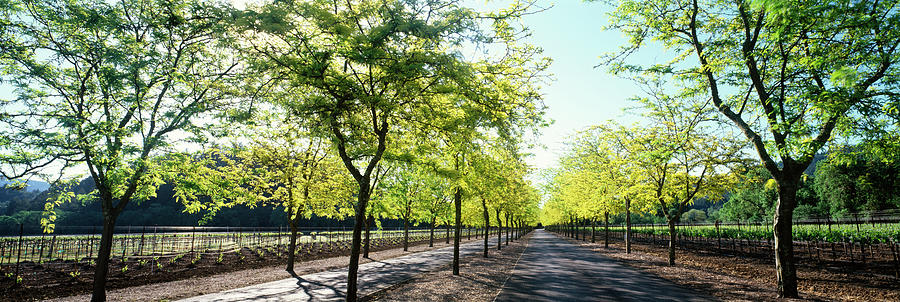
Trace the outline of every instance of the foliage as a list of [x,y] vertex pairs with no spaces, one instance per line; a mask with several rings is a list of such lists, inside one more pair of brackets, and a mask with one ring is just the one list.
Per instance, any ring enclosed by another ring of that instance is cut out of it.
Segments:
[[689,223],[694,222],[704,222],[707,220],[707,216],[705,212],[700,210],[695,209],[691,209],[686,212],[682,213],[680,220],[681,221]]
[[60,204],[75,200],[100,202],[105,226],[94,281],[93,300],[103,300],[113,228],[117,217],[130,202],[140,203],[154,196],[158,187],[179,168],[164,154],[188,142],[203,142],[213,109],[230,106],[226,83],[231,79],[237,63],[232,59],[226,42],[224,21],[231,17],[226,8],[198,0],[170,1],[5,1],[0,4],[2,27],[0,31],[0,81],[15,87],[15,98],[2,100],[4,111],[0,118],[0,174],[9,179],[56,170],[60,177],[87,170],[95,186],[93,191],[77,195],[65,189],[48,200],[41,224],[51,233],[57,217],[53,210]]
[[348,299],[355,299],[359,238],[371,196],[377,184],[377,172],[383,158],[403,158],[403,145],[428,139],[405,134],[421,134],[430,131],[452,136],[462,127],[438,122],[465,120],[471,112],[478,112],[500,136],[511,137],[523,122],[540,120],[535,103],[540,98],[530,87],[544,66],[532,64],[531,56],[514,56],[477,60],[460,56],[463,45],[478,47],[495,40],[504,42],[516,54],[540,53],[535,48],[515,47],[516,33],[509,20],[517,17],[521,8],[490,15],[496,35],[490,37],[481,26],[478,14],[451,1],[357,1],[339,2],[316,0],[305,2],[274,2],[245,11],[235,29],[241,40],[240,46],[252,68],[262,73],[264,81],[279,90],[293,92],[292,97],[279,100],[314,136],[327,137],[349,173],[357,183],[356,222],[348,281]]
[[[227,105],[223,84],[235,66],[218,39],[224,29],[220,21],[227,17],[221,8],[200,2],[184,1],[165,5],[156,2],[141,6],[129,1],[116,2],[88,1],[58,5],[42,2],[6,2],[2,12],[8,24],[0,37],[4,80],[16,87],[16,99],[4,100],[3,131],[4,175],[11,177],[41,172],[51,167],[66,171],[86,166],[96,186],[96,191],[77,196],[80,200],[100,200],[111,213],[118,214],[130,201],[141,202],[151,197],[171,169],[165,160],[157,157],[160,151],[172,148],[189,133],[200,134],[205,127],[197,119],[213,108]],[[76,196],[59,196],[50,203],[49,211],[60,203],[71,200]],[[43,223],[51,230],[55,219],[51,213]]]
[[[617,7],[610,15],[610,28],[620,30],[629,39],[621,50],[608,56],[607,63],[613,72],[652,78],[658,76],[677,80],[683,94],[703,96],[702,100],[710,100],[722,118],[740,130],[755,150],[762,164],[772,175],[778,185],[779,197],[775,214],[777,284],[779,297],[798,297],[796,271],[793,259],[791,220],[798,205],[797,192],[802,173],[833,136],[873,138],[878,141],[894,135],[876,135],[897,132],[896,91],[898,86],[900,42],[900,15],[895,9],[896,1],[868,1],[846,2],[779,0],[734,2],[666,0],[622,0],[607,2]],[[660,64],[631,64],[628,57],[652,41],[668,49],[672,59]],[[874,150],[890,150],[869,145]]]
[[769,221],[774,213],[774,206],[777,199],[777,192],[773,182],[767,170],[760,167],[755,169],[751,169],[744,174],[732,189],[728,200],[718,212],[718,218],[724,221]]
[[860,156],[855,160],[847,162],[839,159],[835,156],[819,163],[813,185],[816,196],[820,199],[825,212],[836,218],[849,216],[854,213],[867,212],[875,212],[900,208],[900,183],[897,182],[900,177],[900,166],[896,163],[885,163],[879,159],[866,156]]

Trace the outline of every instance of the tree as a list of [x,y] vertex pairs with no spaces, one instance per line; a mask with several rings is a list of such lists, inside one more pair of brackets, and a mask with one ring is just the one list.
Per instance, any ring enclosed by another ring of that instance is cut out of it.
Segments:
[[761,167],[745,171],[739,178],[730,193],[728,200],[718,212],[718,216],[727,221],[768,221],[767,218],[773,214],[775,202],[777,198],[777,193],[775,189],[775,184],[767,170]]
[[642,165],[641,145],[634,138],[641,129],[637,127],[626,127],[612,123],[608,123],[591,127],[583,133],[582,149],[595,153],[595,169],[601,171],[611,199],[621,208],[625,217],[625,236],[626,254],[631,252],[631,220],[632,212],[642,213],[650,211],[656,201],[652,195],[649,175]]
[[[446,106],[473,107],[481,106],[480,101],[491,101],[485,95],[519,89],[513,82],[500,84],[489,89],[472,80],[485,78],[474,76],[479,67],[460,57],[456,51],[464,44],[477,46],[489,41],[477,22],[479,15],[451,1],[338,1],[319,0],[302,3],[276,2],[246,11],[240,28],[245,54],[274,81],[305,87],[309,92],[292,105],[292,113],[308,121],[313,132],[329,136],[333,145],[348,171],[357,182],[356,222],[353,233],[347,290],[347,301],[356,301],[357,275],[362,227],[365,223],[367,206],[371,196],[373,173],[398,132],[431,126],[430,121],[444,114],[432,110]],[[491,14],[495,31],[514,37],[509,21],[518,17],[519,10],[511,10],[502,14]],[[497,114],[506,113],[521,105],[532,106],[535,96],[514,100],[502,99]],[[519,62],[518,69],[529,69],[529,62]],[[499,65],[486,61],[483,68],[492,68]],[[494,116],[503,121],[517,116]],[[494,78],[507,78],[501,71]],[[483,69],[495,72],[503,70]]]
[[176,169],[161,153],[181,146],[179,142],[203,142],[202,130],[210,128],[200,120],[215,108],[227,107],[229,100],[225,85],[237,66],[229,54],[222,24],[229,16],[226,8],[200,1],[139,2],[123,0],[119,1],[6,1],[1,4],[0,59],[2,81],[15,87],[16,99],[4,100],[4,111],[0,120],[4,125],[1,136],[3,175],[10,179],[54,169],[60,169],[59,175],[88,172],[95,188],[90,193],[75,195],[64,191],[48,204],[48,213],[42,221],[47,231],[53,231],[55,206],[73,199],[100,202],[103,216],[103,227],[94,278],[92,301],[104,301],[110,253],[116,220],[128,204],[142,202],[152,197],[169,172]]
[[[752,145],[763,165],[772,175],[778,186],[779,197],[774,218],[775,251],[778,297],[798,298],[792,239],[792,220],[801,175],[816,154],[836,135],[867,134],[853,131],[863,124],[884,129],[883,117],[896,107],[897,69],[900,15],[895,11],[896,1],[867,1],[845,2],[777,0],[727,2],[670,0],[666,1],[624,0],[613,2],[619,5],[610,15],[610,28],[621,30],[628,38],[627,45],[607,59],[613,71],[663,74],[679,79],[687,90],[707,95],[721,116],[738,128]],[[648,41],[658,41],[660,45],[675,53],[674,59],[664,64],[638,66],[627,63],[629,55],[646,45]]]
[[380,219],[386,217],[390,217],[389,208],[387,207],[387,203],[382,197],[382,191],[381,180],[383,180],[385,175],[391,174],[394,168],[393,166],[386,166],[387,162],[382,162],[376,169],[375,176],[372,182],[372,199],[370,202],[370,209],[366,212],[367,216],[365,224],[365,236],[363,242],[363,258],[369,258],[370,242],[370,228],[377,226],[380,228]]
[[[286,271],[293,273],[300,220],[313,217],[342,218],[350,212],[349,207],[351,180],[341,172],[343,168],[335,156],[329,154],[324,139],[309,136],[308,132],[297,128],[295,123],[284,121],[285,115],[276,111],[261,111],[255,126],[251,126],[237,141],[247,141],[248,145],[238,145],[222,154],[214,150],[209,157],[216,162],[201,161],[200,165],[182,173],[176,187],[176,196],[185,204],[187,213],[208,212],[206,219],[212,218],[220,209],[238,205],[283,207],[286,212],[287,223],[291,232],[287,256]],[[200,196],[211,198],[212,202],[200,199]],[[218,179],[230,179],[227,181],[215,181]]]
[[424,187],[423,194],[421,196],[424,200],[416,204],[420,219],[429,224],[430,229],[429,242],[429,247],[433,247],[434,243],[434,232],[435,228],[438,223],[449,225],[451,194],[449,182],[444,178],[439,176],[434,173],[428,173],[423,175]]
[[430,199],[427,181],[429,176],[427,172],[413,164],[401,164],[392,175],[387,176],[383,184],[386,197],[386,202],[390,212],[397,217],[403,220],[404,228],[403,250],[408,252],[409,238],[409,225],[412,220],[418,220],[419,213],[416,211],[424,199]]
[[[625,168],[629,166],[629,162],[623,161],[614,154],[616,142],[608,133],[597,127],[592,127],[576,134],[570,149],[570,153],[562,161],[562,165],[568,169],[574,169],[571,179],[565,183],[564,192],[577,195],[567,198],[581,200],[576,206],[579,214],[590,219],[592,224],[592,242],[595,242],[595,221],[603,217],[605,226],[605,247],[609,246],[609,214],[627,213],[630,217],[631,204],[629,199],[624,205],[622,200],[631,196],[620,196],[621,190],[627,190],[629,182]],[[626,226],[626,251],[630,253],[630,218]]]
[[636,149],[639,164],[649,178],[650,184],[655,194],[654,198],[668,222],[669,234],[669,265],[675,265],[676,226],[687,207],[697,198],[704,197],[710,200],[719,200],[730,183],[732,174],[730,166],[741,161],[740,153],[743,145],[732,140],[704,124],[711,114],[708,103],[694,102],[690,99],[690,95],[670,96],[663,92],[657,81],[648,84],[650,97],[637,99],[647,111],[644,115],[654,122],[655,126],[642,129],[634,129],[631,138]]
[[680,220],[682,221],[691,223],[704,222],[707,220],[707,216],[705,212],[701,210],[695,209],[691,209],[686,212],[682,213]]
[[287,214],[288,222],[291,232],[286,270],[292,273],[295,260],[298,225],[301,219],[308,219],[314,215],[318,217],[342,217],[350,212],[348,202],[352,197],[350,190],[352,183],[341,171],[341,165],[337,158],[327,153],[326,147],[320,139],[299,137],[303,132],[291,127],[278,127],[272,136],[261,136],[245,151],[238,155],[242,165],[236,166],[244,171],[251,171],[253,179],[252,185],[253,191],[260,199],[273,201],[275,205],[283,206]]
[[[490,231],[490,215],[493,210],[496,214],[498,225],[498,240],[501,234],[500,229],[502,225],[500,214],[503,206],[503,200],[507,198],[509,184],[523,178],[527,169],[514,150],[502,149],[487,145],[481,154],[473,154],[472,159],[474,173],[470,174],[469,182],[471,186],[472,194],[479,202],[485,230],[483,257],[488,258],[488,235]],[[500,241],[498,241],[498,250],[500,249]]]
[[[848,155],[840,155],[836,154],[818,164],[812,186],[816,195],[820,200],[820,208],[824,208],[824,212],[834,217],[845,217],[862,212],[876,212],[900,207],[899,187],[898,178],[900,171],[900,164],[866,154]],[[841,159],[844,157],[852,157],[848,159]]]

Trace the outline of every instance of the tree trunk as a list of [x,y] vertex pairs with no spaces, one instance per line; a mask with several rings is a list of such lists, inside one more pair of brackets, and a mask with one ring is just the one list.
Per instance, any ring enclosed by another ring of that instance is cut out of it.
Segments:
[[[587,239],[587,231],[585,230],[583,230],[581,234],[582,241],[586,241]],[[580,224],[580,225],[585,226],[587,225],[583,219]]]
[[461,188],[457,187],[454,196],[455,218],[455,233],[454,238],[453,267],[453,275],[459,275],[459,253],[461,230],[461,202],[462,192]]
[[605,231],[605,248],[609,249],[609,213],[608,211],[604,213]]
[[626,253],[630,255],[631,249],[631,230],[630,207],[630,199],[626,197],[625,216],[626,227],[625,234],[625,239]]
[[515,238],[517,239],[521,238],[522,234],[522,223],[519,219],[515,220],[516,224],[515,234]]
[[434,236],[435,222],[435,218],[433,217],[431,222],[430,235],[429,243],[429,247],[433,247],[434,245]]
[[509,245],[510,237],[510,230],[511,232],[510,225],[510,217],[508,213],[505,215],[506,221],[506,227],[505,231],[506,235],[506,243],[504,243],[508,246]]
[[520,238],[520,234],[521,222],[517,219],[513,219],[514,226],[513,235],[514,240],[516,240]]
[[501,250],[502,245],[503,227],[502,223],[501,214],[500,216],[501,210],[497,208],[496,215],[496,216],[498,224],[498,241],[497,250]]
[[374,224],[374,216],[370,214],[367,217],[365,227],[365,235],[363,253],[363,257],[365,258],[369,258],[370,242],[370,230],[371,228]]
[[482,199],[483,214],[484,222],[484,234],[483,242],[484,244],[483,255],[486,259],[488,256],[488,240],[489,218],[489,214],[488,209],[486,205],[486,200]]
[[109,213],[114,210],[104,210],[103,219],[103,227],[101,235],[100,247],[98,251],[94,276],[93,290],[91,302],[101,302],[106,301],[105,287],[107,279],[112,245],[115,224],[118,213]]
[[573,224],[574,238],[576,240],[580,239],[579,238],[579,225],[577,219],[573,219],[572,224]]
[[668,264],[671,266],[675,265],[675,247],[676,243],[675,222],[676,224],[675,218],[669,216],[668,222],[669,234],[668,257]]
[[793,212],[796,206],[796,196],[799,186],[799,172],[796,177],[786,176],[783,178],[794,178],[792,179],[783,179],[778,182],[779,192],[779,198],[774,219],[775,260],[777,279],[778,296],[782,298],[798,298],[796,267],[795,265],[792,241],[792,222]]
[[287,263],[286,271],[292,274],[294,273],[294,269],[295,255],[297,244],[296,245],[297,239],[298,227],[297,227],[299,215],[298,213],[295,218],[291,218],[289,222],[289,226],[291,230]]
[[409,241],[409,217],[410,215],[409,206],[407,206],[406,214],[404,217],[404,234],[403,251],[408,251]]
[[357,279],[359,263],[359,259],[361,246],[361,235],[363,226],[365,223],[367,204],[370,198],[370,177],[364,176],[358,181],[359,187],[359,191],[351,248],[350,262],[348,268],[347,293],[346,300],[349,302],[357,300]]
[[573,219],[572,222],[572,224],[573,236],[575,240],[578,240],[579,233],[578,232],[578,225],[577,220]]
[[569,226],[569,237],[573,238],[577,240],[577,235],[576,230],[575,223],[573,219],[570,219]]
[[596,242],[596,236],[595,231],[596,223],[595,219],[591,219],[591,242],[594,243]]

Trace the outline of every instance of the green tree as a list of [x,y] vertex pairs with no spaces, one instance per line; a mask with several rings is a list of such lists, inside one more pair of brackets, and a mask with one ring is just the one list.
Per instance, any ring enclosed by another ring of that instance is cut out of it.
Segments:
[[[342,218],[351,213],[350,206],[352,181],[342,171],[342,163],[334,156],[328,153],[326,142],[320,138],[310,137],[308,132],[297,128],[295,123],[280,121],[285,115],[263,110],[257,126],[252,126],[236,140],[250,142],[246,145],[237,145],[223,154],[214,152],[208,158],[214,161],[200,161],[200,165],[182,173],[176,186],[176,197],[185,204],[187,213],[207,212],[206,220],[211,219],[220,209],[241,205],[252,207],[261,206],[282,207],[286,212],[287,223],[291,231],[286,271],[293,273],[300,220],[313,217]],[[212,201],[200,200],[200,196],[211,198]]]
[[815,174],[812,187],[821,204],[820,207],[833,217],[846,217],[863,212],[875,212],[900,208],[899,182],[900,166],[897,162],[887,162],[866,154],[859,154],[848,160],[840,158],[847,156],[833,156],[826,160],[819,162]]
[[369,210],[367,210],[367,217],[365,223],[365,236],[363,242],[363,257],[369,258],[370,244],[370,229],[374,227],[381,228],[380,219],[390,217],[390,209],[387,201],[383,193],[383,187],[381,184],[385,176],[391,174],[395,167],[388,162],[381,162],[376,169],[372,184],[372,198],[370,202]]
[[643,115],[653,122],[653,126],[641,129],[633,129],[630,137],[637,148],[631,151],[637,152],[638,164],[649,177],[650,185],[653,189],[655,199],[667,220],[669,229],[669,265],[675,265],[676,227],[687,207],[693,203],[695,199],[704,197],[710,200],[718,200],[733,181],[731,172],[733,164],[741,163],[741,150],[744,146],[712,128],[705,122],[710,120],[712,113],[709,102],[692,101],[690,94],[671,96],[663,92],[662,82],[653,80],[639,80],[645,86],[649,96],[637,99],[646,111]]
[[751,169],[741,175],[732,190],[728,200],[718,212],[719,217],[727,221],[768,221],[768,219],[774,212],[774,208],[777,197],[777,192],[775,184],[767,170],[761,167]]
[[385,200],[390,213],[395,217],[402,219],[404,226],[403,250],[407,252],[409,243],[409,227],[412,220],[418,220],[418,211],[413,211],[419,208],[419,204],[430,198],[429,190],[427,182],[429,177],[428,172],[423,169],[412,164],[400,164],[396,170],[391,175],[387,175],[385,179],[382,183],[386,196]]
[[686,212],[682,213],[680,220],[686,222],[693,223],[702,222],[706,222],[707,218],[706,212],[696,209],[691,209]]
[[433,247],[434,243],[434,231],[437,223],[446,224],[449,228],[450,220],[451,190],[450,182],[446,179],[434,173],[428,173],[423,175],[424,185],[423,195],[421,196],[424,200],[416,204],[416,210],[419,214],[417,215],[423,222],[428,223],[430,228],[429,241],[429,247]]
[[[481,101],[495,102],[489,96],[519,89],[501,70],[498,63],[485,60],[481,65],[463,60],[457,51],[463,44],[477,46],[493,40],[479,26],[479,15],[451,1],[379,1],[365,0],[341,2],[319,0],[306,2],[276,2],[245,12],[243,25],[239,29],[247,59],[269,78],[308,90],[307,94],[291,103],[291,112],[308,121],[312,132],[328,136],[348,171],[357,182],[356,219],[352,241],[347,290],[348,302],[356,299],[358,267],[362,227],[365,223],[367,206],[371,196],[373,175],[390,144],[396,143],[397,133],[431,126],[430,121],[442,117],[444,112],[435,112],[433,108],[482,106]],[[515,35],[508,21],[518,17],[518,9],[490,15],[497,42]],[[515,99],[501,99],[495,117],[506,122],[516,116],[499,116],[520,105],[533,106],[534,96]],[[528,62],[517,62],[516,69],[530,71]],[[484,76],[477,76],[480,70],[492,72]]]
[[61,176],[87,171],[95,187],[90,193],[77,195],[64,192],[49,202],[48,213],[42,221],[47,231],[52,231],[56,216],[52,213],[55,206],[73,199],[97,201],[102,206],[103,228],[94,279],[92,301],[104,301],[110,253],[116,219],[129,203],[139,203],[155,196],[156,190],[170,171],[178,169],[169,166],[162,153],[181,146],[192,137],[203,141],[202,131],[210,127],[199,117],[209,117],[211,109],[227,106],[228,97],[223,88],[236,66],[225,45],[223,21],[229,17],[226,8],[200,1],[123,1],[5,1],[0,4],[0,60],[2,81],[15,87],[15,99],[3,100],[4,111],[0,120],[4,125],[0,139],[4,177],[11,178],[58,168]]
[[[742,1],[730,2],[669,0],[665,1],[623,0],[609,2],[618,6],[610,15],[610,28],[620,30],[629,38],[622,50],[611,55],[608,61],[614,72],[631,72],[661,74],[678,79],[688,91],[706,95],[723,117],[739,129],[752,145],[764,166],[777,182],[779,198],[774,219],[776,272],[778,297],[798,297],[792,241],[792,221],[801,175],[813,158],[834,135],[852,135],[861,123],[883,129],[885,114],[896,108],[897,69],[900,15],[895,11],[896,1],[866,1],[844,2],[776,0]],[[635,53],[652,40],[674,53],[673,60],[650,66],[629,63],[628,55]]]
[[655,209],[654,205],[657,201],[651,177],[646,168],[645,161],[648,157],[644,156],[642,140],[636,139],[642,135],[643,128],[635,127],[626,127],[612,123],[609,123],[591,127],[581,135],[585,138],[584,145],[598,155],[598,171],[602,171],[610,196],[611,202],[621,208],[625,223],[625,236],[626,254],[631,252],[631,235],[632,213],[645,213]]

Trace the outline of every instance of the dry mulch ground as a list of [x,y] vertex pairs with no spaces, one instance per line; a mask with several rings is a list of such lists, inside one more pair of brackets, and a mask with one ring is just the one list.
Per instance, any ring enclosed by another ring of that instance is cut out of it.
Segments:
[[[611,241],[609,249],[605,248],[599,236],[597,243],[569,240],[585,246],[627,265],[649,272],[679,284],[711,295],[727,301],[776,301],[774,260],[718,254],[706,251],[676,250],[676,266],[667,266],[668,253],[665,246],[653,246],[632,242],[632,254],[626,254],[623,242]],[[819,267],[817,264],[800,263],[798,267],[799,287],[801,297],[806,300],[823,301],[900,301],[900,280],[892,276],[847,272]],[[794,299],[780,299],[785,302]]]
[[509,277],[519,258],[527,247],[530,235],[526,235],[518,240],[512,241],[500,251],[496,251],[496,245],[490,247],[488,259],[481,254],[460,258],[460,276],[454,276],[449,265],[439,270],[420,275],[383,291],[369,296],[365,300],[374,301],[492,301],[499,293],[502,287]]
[[[188,279],[108,290],[107,295],[107,301],[159,301],[174,300],[228,290],[263,283],[279,280],[292,277],[284,269],[284,264],[277,264],[259,268],[236,271],[208,276],[198,277]],[[301,275],[315,273],[345,267],[349,261],[349,256],[341,256],[297,262],[294,270],[297,275]],[[402,247],[370,252],[370,259],[360,258],[360,263],[365,263],[375,260],[382,260],[449,246],[444,240],[436,240],[434,247],[428,247],[427,241],[409,247],[409,251],[403,252]],[[89,293],[84,295],[72,296],[48,300],[54,302],[87,301],[91,299]]]

